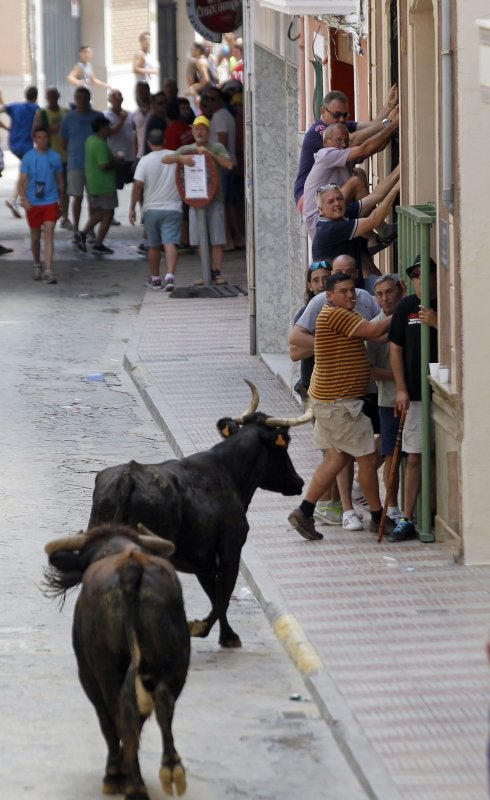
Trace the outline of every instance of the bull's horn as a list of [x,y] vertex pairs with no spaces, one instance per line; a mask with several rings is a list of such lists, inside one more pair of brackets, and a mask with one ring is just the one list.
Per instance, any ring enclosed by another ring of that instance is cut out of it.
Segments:
[[311,406],[307,406],[304,414],[298,417],[292,418],[283,418],[285,419],[269,417],[265,420],[265,424],[270,427],[293,427],[307,423],[313,418],[313,410]]
[[140,523],[138,523],[136,527],[137,527],[137,531],[144,536],[150,537],[154,537],[158,539],[162,538],[157,536],[154,532],[147,528],[144,524]]
[[61,550],[75,551],[81,549],[86,542],[86,532],[80,531],[76,534],[68,538],[54,540],[45,544],[45,553],[49,556],[58,551]]
[[151,552],[166,558],[169,558],[175,551],[175,545],[171,541],[157,537],[153,533],[151,536],[139,535],[138,539],[142,547]]
[[257,389],[254,384],[250,381],[248,379],[244,378],[252,393],[250,406],[239,416],[232,419],[238,424],[243,424],[245,417],[256,412],[259,404],[259,394]]

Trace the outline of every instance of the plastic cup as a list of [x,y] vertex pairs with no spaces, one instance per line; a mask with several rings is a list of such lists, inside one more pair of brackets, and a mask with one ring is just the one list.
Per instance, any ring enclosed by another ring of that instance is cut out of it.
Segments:
[[448,384],[449,380],[449,368],[447,367],[439,366],[439,382],[442,384]]
[[439,363],[435,362],[431,362],[433,363],[429,363],[430,375],[433,379],[439,380]]

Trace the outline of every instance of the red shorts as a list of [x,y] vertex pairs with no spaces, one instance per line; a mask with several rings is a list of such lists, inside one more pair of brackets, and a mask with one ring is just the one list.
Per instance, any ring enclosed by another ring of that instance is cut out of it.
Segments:
[[59,207],[58,203],[51,203],[53,204],[41,205],[34,205],[29,209],[27,211],[27,216],[29,227],[35,229],[40,228],[44,222],[56,222],[59,216]]

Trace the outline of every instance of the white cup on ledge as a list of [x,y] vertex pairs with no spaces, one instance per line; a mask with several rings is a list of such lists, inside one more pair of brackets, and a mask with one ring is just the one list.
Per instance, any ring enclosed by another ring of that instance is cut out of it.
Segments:
[[430,375],[433,379],[438,380],[439,380],[439,363],[437,362],[431,362],[430,364],[429,362]]
[[439,382],[442,384],[448,384],[449,382],[449,368],[444,366],[439,365]]

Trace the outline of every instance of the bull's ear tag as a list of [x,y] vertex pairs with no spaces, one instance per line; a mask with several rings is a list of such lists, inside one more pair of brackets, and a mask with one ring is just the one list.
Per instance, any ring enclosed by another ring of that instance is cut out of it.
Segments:
[[287,446],[287,443],[282,435],[283,434],[278,434],[278,435],[275,441],[275,445],[280,446]]
[[227,425],[222,429],[221,433],[223,437],[229,437],[230,435],[230,430],[228,425]]

